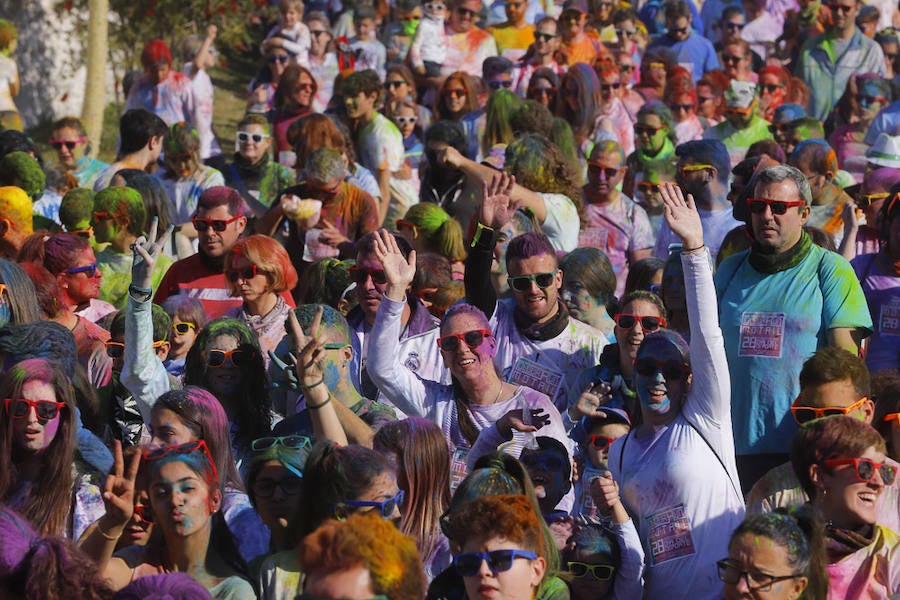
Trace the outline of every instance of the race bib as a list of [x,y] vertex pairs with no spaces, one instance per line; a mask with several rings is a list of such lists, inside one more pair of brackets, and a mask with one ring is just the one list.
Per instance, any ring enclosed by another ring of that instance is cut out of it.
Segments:
[[563,379],[563,374],[552,368],[520,356],[516,361],[508,379],[509,382],[524,386],[538,391],[546,395],[551,399],[555,398]]
[[665,508],[647,517],[649,536],[649,546],[653,565],[658,565],[669,560],[691,555],[695,553],[691,532],[691,525],[683,504]]
[[457,447],[453,450],[451,457],[450,487],[452,494],[458,486],[468,474],[467,467],[467,456],[469,452],[469,448]]
[[882,335],[889,335],[893,336],[900,335],[900,298],[894,296],[890,302],[881,306],[879,321],[879,333]]
[[784,338],[785,322],[785,313],[753,312],[743,312],[741,318],[739,357],[758,357],[781,358]]

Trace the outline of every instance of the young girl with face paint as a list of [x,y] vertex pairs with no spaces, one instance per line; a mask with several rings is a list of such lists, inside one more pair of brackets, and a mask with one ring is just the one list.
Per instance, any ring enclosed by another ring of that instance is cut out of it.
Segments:
[[[745,512],[735,464],[730,405],[731,389],[722,333],[719,327],[711,264],[703,239],[702,225],[692,197],[684,198],[678,187],[667,183],[662,189],[667,224],[681,238],[684,250],[681,254],[690,324],[690,347],[679,334],[664,329],[645,336],[636,353],[633,383],[643,422],[613,443],[608,457],[613,479],[621,486],[623,503],[633,519],[646,554],[645,596],[653,598],[719,597],[723,588],[713,568],[715,561],[727,554],[727,541],[721,534],[738,526]],[[673,522],[681,524],[673,529],[664,524]]]
[[442,322],[438,342],[444,363],[451,372],[453,384],[447,385],[421,379],[399,361],[397,347],[406,292],[415,274],[415,251],[405,260],[393,236],[382,230],[374,245],[375,255],[384,267],[386,286],[372,332],[372,343],[380,351],[369,355],[368,373],[385,396],[408,415],[429,418],[439,425],[454,447],[453,460],[461,469],[467,458],[470,464],[481,455],[512,439],[512,453],[517,456],[528,441],[526,433],[541,430],[541,435],[553,437],[571,449],[556,408],[546,395],[526,387],[504,382],[500,377],[494,364],[496,341],[492,336],[488,320],[480,310],[466,303],[449,309]]
[[[107,480],[103,495],[106,511],[89,534],[81,541],[82,549],[97,562],[113,589],[119,590],[135,578],[167,572],[179,571],[188,573],[209,591],[213,598],[255,598],[255,593],[250,583],[243,575],[244,565],[235,548],[234,540],[218,514],[222,500],[216,467],[204,440],[179,445],[148,449],[131,457],[126,468],[120,444],[116,442],[114,468]],[[155,524],[161,536],[153,536],[147,546],[131,546],[113,555],[114,549],[134,511],[135,481],[142,460],[146,463],[147,487]]]

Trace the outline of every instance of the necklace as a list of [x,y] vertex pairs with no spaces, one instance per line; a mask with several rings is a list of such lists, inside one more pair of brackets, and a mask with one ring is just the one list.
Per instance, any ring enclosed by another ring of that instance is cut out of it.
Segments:
[[502,394],[503,387],[503,383],[501,380],[497,395],[492,403],[492,404],[496,404],[500,399],[501,394]]

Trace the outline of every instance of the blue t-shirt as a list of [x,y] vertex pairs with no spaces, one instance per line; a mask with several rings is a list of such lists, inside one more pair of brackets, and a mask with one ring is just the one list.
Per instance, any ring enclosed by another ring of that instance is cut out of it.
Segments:
[[650,47],[663,47],[670,48],[676,55],[678,63],[690,70],[695,83],[708,71],[719,69],[720,65],[713,44],[707,39],[693,29],[690,36],[682,41],[673,41],[667,34],[661,34],[654,39]]
[[804,361],[827,344],[827,330],[838,328],[863,328],[871,333],[872,323],[861,287],[847,260],[814,244],[807,257],[792,268],[768,276],[758,272],[748,262],[749,250],[724,260],[715,276],[721,325],[732,382],[732,414],[736,455],[786,453],[797,426],[790,412],[790,406],[799,393],[799,374]]

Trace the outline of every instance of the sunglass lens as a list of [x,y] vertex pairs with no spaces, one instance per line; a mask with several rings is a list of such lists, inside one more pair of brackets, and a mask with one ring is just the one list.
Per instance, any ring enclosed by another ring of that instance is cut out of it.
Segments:
[[657,330],[660,326],[660,322],[659,318],[650,316],[646,316],[641,318],[642,328],[647,331],[653,331]]
[[459,338],[452,336],[447,336],[439,340],[441,349],[447,352],[453,352],[457,350],[459,346]]
[[891,465],[884,464],[879,469],[882,481],[883,481],[884,485],[889,486],[893,484],[896,476],[896,468]]
[[859,478],[865,481],[870,481],[873,477],[875,468],[873,463],[868,460],[860,460],[857,464],[856,470]]
[[812,420],[817,417],[815,411],[808,409],[800,409],[794,411],[794,415],[796,420],[801,424],[805,423]]
[[49,420],[55,418],[58,412],[58,408],[57,404],[53,402],[42,401],[37,403],[36,408],[36,413],[39,420]]
[[474,348],[480,346],[483,342],[485,335],[480,331],[471,331],[464,334],[464,338],[465,342],[470,348]]
[[587,573],[587,569],[586,565],[577,563],[569,563],[569,572],[573,574],[576,577],[583,577]]
[[174,328],[179,335],[183,335],[187,333],[190,329],[190,325],[182,322],[175,325]]
[[531,279],[527,277],[513,277],[508,280],[511,288],[518,292],[524,292],[529,290],[531,283]]
[[285,447],[292,448],[301,448],[305,446],[309,441],[309,439],[303,436],[293,435],[295,436],[289,436],[282,438],[282,443]]
[[663,374],[666,379],[676,380],[682,378],[684,374],[684,369],[680,364],[676,363],[666,363],[663,367]]
[[475,575],[480,568],[482,560],[480,555],[466,553],[468,554],[462,554],[455,557],[455,564],[457,572],[463,577]]
[[23,417],[28,414],[29,406],[26,402],[18,401],[13,404],[13,408],[12,413],[14,417],[19,418]]
[[277,438],[273,437],[266,437],[257,439],[252,442],[252,450],[256,451],[260,451],[265,450],[273,446],[277,442]]
[[617,321],[619,326],[624,329],[630,329],[634,327],[636,320],[634,316],[630,315],[620,315]]
[[761,201],[754,200],[749,203],[750,212],[759,214],[765,212],[766,203]]
[[535,276],[535,281],[538,286],[543,289],[550,287],[554,281],[555,273],[542,273]]
[[225,353],[221,351],[216,350],[212,350],[208,352],[207,359],[207,363],[209,366],[216,367],[221,366],[225,361]]
[[495,573],[508,571],[512,566],[514,558],[512,554],[509,550],[497,550],[488,553],[488,564],[491,571]]
[[608,438],[603,436],[593,436],[591,440],[593,448],[599,450],[604,450],[609,447],[610,443]]
[[773,214],[778,215],[784,215],[787,211],[787,204],[783,202],[772,202],[770,206]]
[[118,358],[122,356],[124,352],[124,346],[116,344],[111,344],[106,346],[106,351],[108,356],[112,358]]

